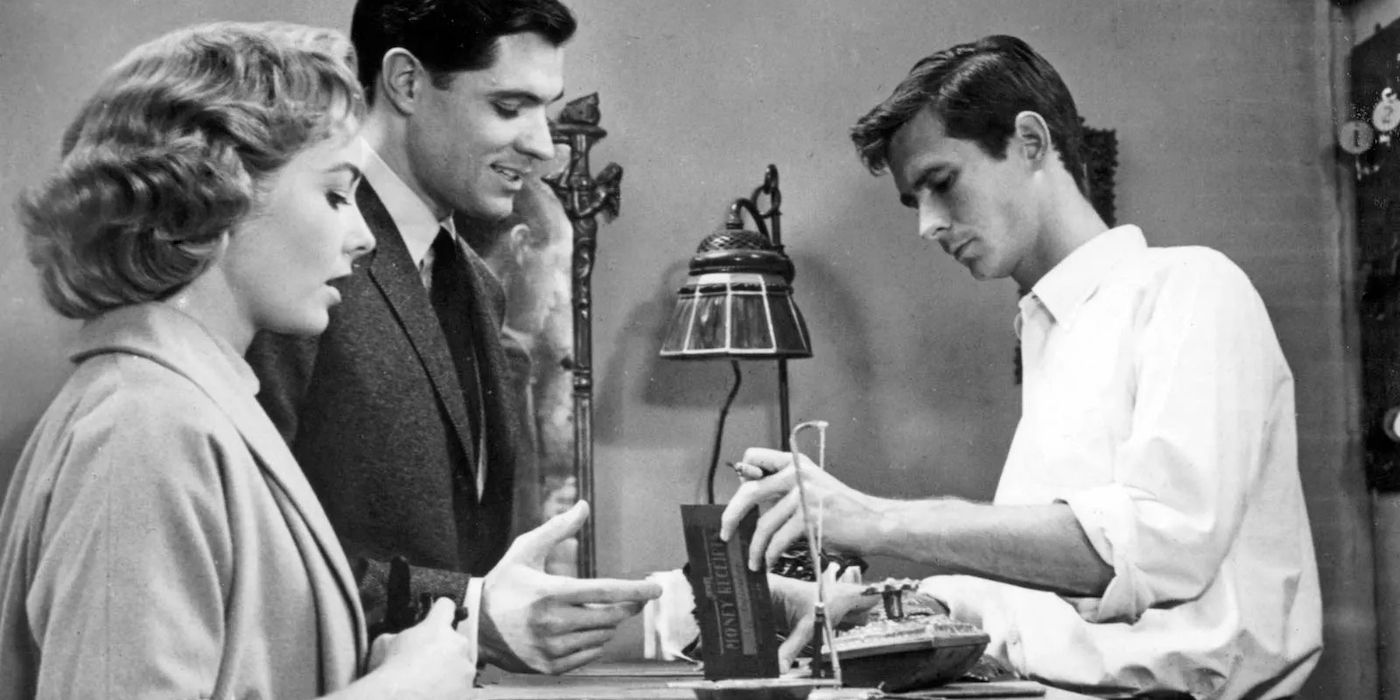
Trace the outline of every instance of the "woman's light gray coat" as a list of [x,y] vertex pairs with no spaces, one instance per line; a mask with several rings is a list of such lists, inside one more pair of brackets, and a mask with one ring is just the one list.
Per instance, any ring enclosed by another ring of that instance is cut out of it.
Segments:
[[85,324],[72,359],[78,366],[32,434],[10,484],[0,519],[0,698],[93,698],[308,698],[342,687],[356,677],[367,652],[363,620],[355,583],[331,526],[282,439],[254,398],[258,384],[244,360],[193,319],[162,303],[121,308]]

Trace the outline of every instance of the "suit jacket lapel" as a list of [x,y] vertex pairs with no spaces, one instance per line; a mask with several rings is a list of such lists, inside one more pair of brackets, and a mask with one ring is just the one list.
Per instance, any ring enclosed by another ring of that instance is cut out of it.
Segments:
[[377,242],[369,264],[369,275],[391,308],[399,324],[410,341],[454,427],[458,443],[466,456],[465,466],[470,483],[476,482],[473,469],[475,450],[471,440],[465,401],[448,346],[416,266],[413,262],[392,218],[371,186],[363,181],[357,191],[357,201],[360,211]]
[[524,409],[507,384],[508,372],[503,347],[497,339],[502,328],[506,302],[504,293],[494,275],[478,255],[468,249],[466,256],[469,283],[472,297],[470,305],[473,326],[482,337],[476,342],[479,380],[485,412],[484,427],[488,436],[487,449],[489,456],[487,479],[492,482],[487,491],[495,490],[497,498],[504,498],[511,488],[518,451],[527,447],[513,417]]

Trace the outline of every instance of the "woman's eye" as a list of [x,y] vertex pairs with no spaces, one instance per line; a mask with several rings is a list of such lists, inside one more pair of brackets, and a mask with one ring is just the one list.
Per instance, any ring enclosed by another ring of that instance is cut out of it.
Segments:
[[328,202],[332,208],[337,209],[349,203],[349,198],[339,192],[333,191],[327,193],[326,197]]

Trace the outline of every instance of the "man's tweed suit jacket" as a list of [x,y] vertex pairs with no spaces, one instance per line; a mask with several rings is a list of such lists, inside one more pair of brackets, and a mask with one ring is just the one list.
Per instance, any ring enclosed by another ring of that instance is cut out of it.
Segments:
[[518,401],[505,386],[507,370],[500,339],[506,297],[498,281],[475,253],[465,252],[472,297],[468,304],[474,330],[485,419],[488,479],[478,502],[467,410],[448,345],[419,274],[387,209],[367,182],[359,184],[357,204],[376,240],[376,249],[356,263],[356,273],[338,283],[343,302],[332,309],[329,327],[318,339],[299,339],[264,333],[257,338],[247,356],[261,382],[259,398],[293,450],[342,541],[358,577],[370,626],[383,619],[388,561],[402,555],[412,567],[412,601],[424,593],[450,597],[461,603],[470,574],[484,574],[498,561],[511,540],[513,479],[517,460],[530,449],[518,428]]

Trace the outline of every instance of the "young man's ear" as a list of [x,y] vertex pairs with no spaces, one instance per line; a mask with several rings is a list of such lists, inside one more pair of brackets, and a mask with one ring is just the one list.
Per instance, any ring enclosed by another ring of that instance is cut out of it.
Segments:
[[399,112],[406,115],[414,113],[416,107],[416,102],[427,78],[425,70],[416,57],[403,48],[393,48],[386,52],[382,60],[379,81],[380,94]]
[[511,251],[516,265],[521,266],[525,265],[525,260],[529,247],[529,238],[530,230],[527,224],[519,223],[512,227],[507,234],[508,238],[507,242]]
[[1048,126],[1041,115],[1033,111],[1022,111],[1015,118],[1016,147],[1021,149],[1022,155],[1030,162],[1038,166],[1044,163],[1052,147]]

